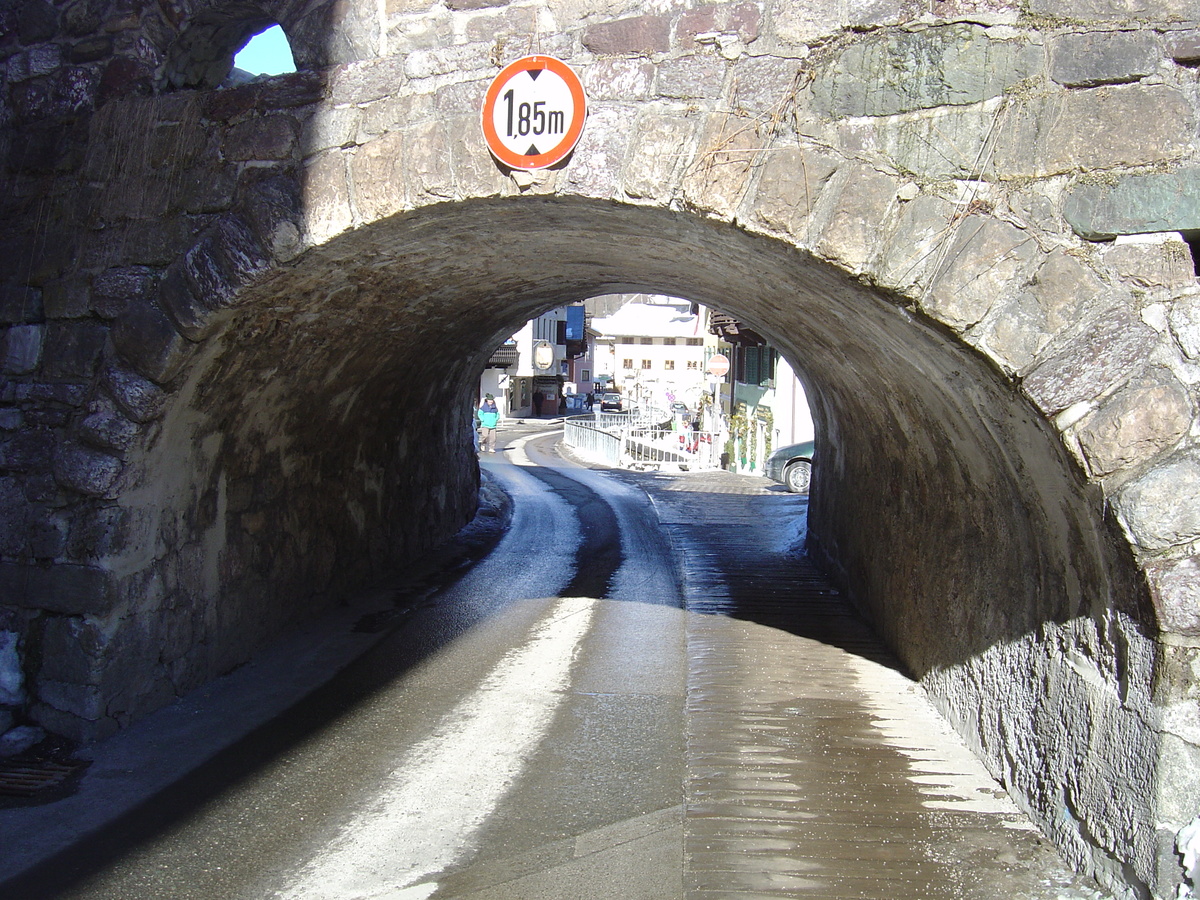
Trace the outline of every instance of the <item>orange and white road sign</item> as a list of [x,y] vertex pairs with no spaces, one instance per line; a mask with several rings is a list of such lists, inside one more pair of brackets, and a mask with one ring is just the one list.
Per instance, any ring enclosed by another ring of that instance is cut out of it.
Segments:
[[558,58],[536,55],[517,60],[507,65],[496,77],[488,88],[482,110],[482,127],[488,149],[499,162],[513,169],[537,169],[549,167],[564,159],[574,148],[582,132],[586,111],[586,100],[581,82],[573,70]]

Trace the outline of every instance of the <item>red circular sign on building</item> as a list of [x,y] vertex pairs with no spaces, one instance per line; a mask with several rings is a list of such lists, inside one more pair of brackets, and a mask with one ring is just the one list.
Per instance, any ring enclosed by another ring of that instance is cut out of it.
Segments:
[[512,169],[537,169],[549,167],[561,161],[573,150],[582,132],[586,111],[586,100],[581,82],[573,70],[562,61],[553,57],[537,55],[522,58],[507,65],[496,77],[488,88],[482,110],[482,128],[488,148],[498,161]]
[[709,374],[715,377],[723,377],[729,372],[730,366],[730,362],[728,358],[721,354],[715,354],[708,360],[707,370]]

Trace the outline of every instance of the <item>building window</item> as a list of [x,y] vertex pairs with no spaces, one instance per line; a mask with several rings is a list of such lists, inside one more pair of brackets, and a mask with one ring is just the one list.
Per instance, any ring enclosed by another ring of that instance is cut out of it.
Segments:
[[663,346],[675,346],[677,343],[677,339],[669,337],[663,339]]
[[591,380],[591,375],[590,370],[584,368],[581,372],[581,381],[587,382]]
[[701,367],[699,361],[693,360],[687,360],[687,370],[697,370]]
[[654,337],[643,337],[639,339],[641,345],[654,345]]
[[643,359],[641,367],[644,370],[648,370],[652,368],[652,361],[648,359]]
[[686,338],[686,346],[703,346],[703,338]]
[[633,369],[633,360],[630,358],[624,358],[623,361],[623,369]]
[[663,366],[665,370],[669,371],[673,371],[675,368],[675,360],[665,360]]

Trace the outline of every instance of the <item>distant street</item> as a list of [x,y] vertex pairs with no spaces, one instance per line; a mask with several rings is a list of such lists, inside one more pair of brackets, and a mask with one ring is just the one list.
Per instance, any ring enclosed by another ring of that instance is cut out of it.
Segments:
[[807,500],[760,479],[719,472],[692,476],[605,474],[559,457],[557,436],[532,424],[502,428],[498,453],[484,455],[482,467],[513,499],[513,523],[493,553],[407,614],[402,624],[325,687],[98,837],[0,892],[15,897],[344,900],[449,897],[495,900],[762,897],[996,898],[1088,898],[1099,896],[1076,884],[876,641],[797,552]]

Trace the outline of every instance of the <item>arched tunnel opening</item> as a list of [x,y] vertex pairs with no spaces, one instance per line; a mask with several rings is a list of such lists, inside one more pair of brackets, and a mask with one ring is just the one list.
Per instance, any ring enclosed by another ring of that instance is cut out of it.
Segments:
[[125,618],[117,641],[158,664],[125,692],[131,714],[241,663],[264,641],[420,556],[472,517],[480,479],[469,432],[479,373],[494,347],[529,318],[556,306],[604,293],[646,291],[681,297],[737,315],[780,348],[805,383],[819,435],[808,550],[861,610],[992,770],[1076,862],[1088,854],[1068,807],[1083,817],[1101,798],[1079,791],[1072,771],[1103,768],[1150,797],[1154,755],[1118,751],[1154,741],[1141,713],[1151,705],[1155,655],[1150,608],[1118,531],[1048,426],[1005,378],[977,353],[897,301],[796,249],[688,214],[576,199],[526,198],[446,204],[396,216],[342,235],[271,273],[207,326],[207,337],[138,460],[138,487],[123,498],[130,551],[113,565],[119,576],[140,584],[141,608]]

